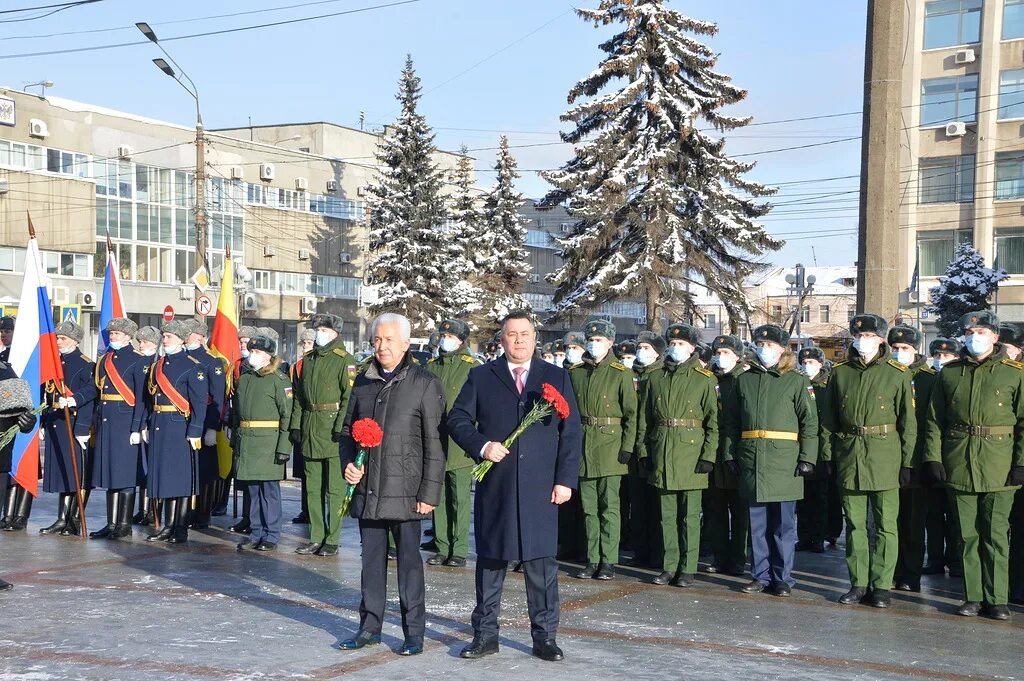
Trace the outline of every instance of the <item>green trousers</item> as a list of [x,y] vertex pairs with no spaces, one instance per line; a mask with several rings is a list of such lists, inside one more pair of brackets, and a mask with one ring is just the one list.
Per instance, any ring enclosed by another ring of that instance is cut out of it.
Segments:
[[598,478],[579,479],[579,491],[582,504],[587,547],[587,561],[594,564],[603,563],[613,564],[618,563],[620,535],[620,505],[619,492],[622,476],[610,476]]
[[664,550],[663,571],[694,574],[697,568],[700,543],[700,523],[702,499],[702,490],[692,490],[674,491],[658,490],[661,510],[661,527]]
[[[877,590],[891,590],[898,551],[898,521],[900,501],[899,489],[862,492],[843,489],[842,494],[842,505],[846,518],[846,558],[852,587],[870,587]],[[875,549],[871,551],[868,533],[868,514],[869,502],[873,512],[873,517],[876,534]]]
[[434,512],[433,520],[435,541],[438,554],[448,557],[466,558],[468,551],[468,539],[471,509],[470,500],[471,468],[467,467],[446,472],[440,501]]
[[1009,517],[1014,498],[1014,490],[984,493],[969,493],[950,490],[955,505],[964,579],[965,601],[983,602],[993,605],[1006,605],[1008,600],[1009,526]]
[[1014,501],[1010,517],[1009,582],[1009,596],[1016,600],[1024,600],[1024,488],[1017,490],[1014,496]]
[[738,490],[710,487],[704,491],[707,509],[704,531],[708,533],[712,552],[714,565],[723,570],[734,568],[744,569],[748,561],[749,541],[749,510],[747,502],[740,498]]
[[307,502],[310,521],[310,542],[338,545],[341,527],[340,510],[346,487],[342,472],[339,456],[326,459],[305,459],[304,466],[306,481]]
[[900,504],[898,520],[899,548],[895,572],[896,579],[908,581],[913,585],[919,584],[924,563],[925,549],[925,534],[928,492],[926,488],[913,487],[900,489]]

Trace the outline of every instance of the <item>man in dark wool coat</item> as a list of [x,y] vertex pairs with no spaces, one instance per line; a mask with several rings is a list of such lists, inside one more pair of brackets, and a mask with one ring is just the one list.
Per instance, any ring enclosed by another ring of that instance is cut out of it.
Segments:
[[[525,576],[534,655],[548,661],[561,661],[564,655],[555,642],[559,613],[556,554],[557,550],[558,506],[569,500],[578,481],[582,439],[580,417],[567,371],[543,361],[536,353],[536,330],[528,312],[511,312],[504,319],[499,338],[505,354],[471,371],[447,418],[452,439],[478,462],[489,460],[495,465],[477,485],[475,505],[476,574],[476,606],[472,616],[474,639],[461,653],[462,658],[474,659],[498,652],[498,614],[508,561],[522,561]],[[536,403],[546,382],[565,396],[571,410],[565,421],[553,414],[529,427],[508,449],[502,445]]]

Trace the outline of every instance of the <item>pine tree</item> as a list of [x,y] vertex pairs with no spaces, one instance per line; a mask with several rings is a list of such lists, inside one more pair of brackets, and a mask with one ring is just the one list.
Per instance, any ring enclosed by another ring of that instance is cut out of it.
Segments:
[[446,237],[442,227],[447,217],[444,197],[441,193],[444,177],[431,156],[435,152],[434,133],[417,109],[422,87],[409,56],[402,74],[397,100],[401,103],[401,112],[394,126],[389,130],[375,156],[380,166],[378,182],[367,187],[373,198],[369,203],[369,247],[373,257],[367,266],[369,284],[379,285],[378,302],[370,308],[373,314],[389,311],[406,315],[417,332],[430,332],[442,319],[461,313],[459,295],[460,271],[457,264],[462,255],[459,244]]
[[[688,284],[705,285],[721,297],[733,324],[747,316],[749,305],[741,281],[760,267],[757,256],[783,246],[754,221],[769,212],[770,205],[756,201],[776,190],[743,178],[755,165],[726,157],[723,133],[747,125],[751,119],[727,116],[718,110],[744,100],[747,92],[733,85],[730,78],[713,70],[718,56],[706,45],[688,35],[714,36],[717,26],[665,8],[665,0],[602,0],[597,8],[577,10],[578,15],[597,26],[620,23],[625,29],[599,46],[607,54],[596,70],[571,88],[567,100],[572,107],[560,119],[576,126],[561,139],[575,145],[574,156],[560,170],[542,174],[555,188],[543,200],[548,205],[564,203],[576,222],[570,235],[561,240],[563,264],[549,279],[556,287],[556,317],[639,291],[645,296],[649,323],[659,331],[659,309],[680,303],[693,316],[695,308]],[[600,94],[610,83],[626,81],[621,87]],[[718,132],[717,137],[698,127],[703,122]]]
[[521,293],[523,281],[531,269],[525,247],[527,219],[519,212],[525,197],[515,189],[515,182],[519,177],[515,160],[509,149],[507,136],[501,135],[496,169],[497,182],[484,198],[482,228],[475,260],[477,270],[478,284],[482,298],[481,312],[491,321],[501,320],[510,310],[531,309]]
[[989,300],[997,290],[999,282],[1007,278],[1006,271],[999,269],[987,268],[981,255],[970,243],[962,243],[955,248],[953,258],[948,265],[944,276],[940,277],[938,285],[929,289],[930,304],[925,306],[925,312],[938,315],[936,326],[945,337],[955,337],[959,335],[958,321],[965,313],[990,309]]
[[453,264],[452,276],[460,280],[458,293],[460,316],[472,319],[481,306],[482,291],[478,288],[476,278],[479,234],[483,220],[483,214],[480,206],[481,192],[474,187],[473,159],[469,155],[466,146],[462,145],[454,173],[454,191],[450,197],[448,237],[457,245],[460,256]]

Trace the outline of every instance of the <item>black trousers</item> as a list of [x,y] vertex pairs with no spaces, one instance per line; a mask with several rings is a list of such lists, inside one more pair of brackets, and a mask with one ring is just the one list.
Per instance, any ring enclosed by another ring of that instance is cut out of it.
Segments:
[[373,634],[381,633],[386,602],[388,533],[392,532],[396,541],[398,580],[398,587],[404,634],[406,638],[422,638],[425,630],[425,590],[424,569],[419,547],[421,539],[421,524],[419,520],[399,521],[359,519],[359,524],[362,546],[360,629]]
[[[559,619],[559,601],[557,579],[558,564],[554,556],[522,561],[525,576],[528,610],[531,622],[531,636],[536,643],[555,638]],[[471,618],[475,636],[485,640],[497,639],[499,632],[498,622],[503,586],[509,561],[478,557],[475,574],[477,603]]]

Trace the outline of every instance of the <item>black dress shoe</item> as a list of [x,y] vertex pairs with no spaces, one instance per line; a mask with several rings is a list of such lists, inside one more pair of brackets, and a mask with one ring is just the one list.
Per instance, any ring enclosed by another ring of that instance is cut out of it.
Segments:
[[292,518],[291,523],[296,524],[309,524],[310,520],[308,514],[304,513],[300,513],[297,517]]
[[308,542],[302,544],[295,549],[295,553],[302,555],[311,555],[316,553],[320,548],[321,544],[312,542]]
[[805,540],[801,540],[795,543],[795,551],[799,552],[810,551],[812,544],[812,542]]
[[706,565],[703,569],[703,571],[708,574],[716,574],[720,572],[724,572],[724,570],[717,565],[713,563]]
[[573,576],[579,579],[593,579],[598,569],[597,564],[589,563]]
[[149,535],[145,540],[149,542],[166,541],[173,535],[174,527],[164,526],[160,530]]
[[545,661],[553,662],[562,661],[564,658],[563,651],[557,645],[555,639],[548,639],[548,640],[534,644],[533,649],[533,655]]
[[166,541],[170,544],[183,544],[188,542],[188,532],[186,527],[175,527],[170,537]]
[[243,551],[253,549],[257,546],[257,542],[247,538],[239,542],[236,546],[236,550]]
[[464,659],[478,659],[490,655],[495,654],[499,652],[499,645],[497,639],[483,639],[479,637],[475,637],[471,643],[460,651],[460,657]]
[[523,561],[516,561],[512,567],[512,572],[517,573],[524,573]]
[[742,593],[753,594],[761,593],[766,590],[768,586],[765,582],[755,579],[754,579],[740,589]]
[[922,575],[938,575],[945,574],[945,566],[940,563],[930,563],[925,565],[922,569]]
[[454,556],[444,561],[444,565],[450,567],[456,568],[460,568],[465,567],[467,563],[466,558]]
[[402,647],[398,652],[399,655],[404,656],[412,656],[421,654],[423,651],[423,637],[410,637],[405,639],[405,641]]
[[1005,605],[996,605],[984,604],[981,611],[983,615],[990,619],[1004,621],[1010,619],[1010,613],[1008,607]]
[[0,591],[7,591],[12,590],[14,585],[1,579],[0,580]]
[[273,542],[261,541],[254,547],[254,551],[267,552],[271,552],[277,550],[277,544]]
[[594,575],[594,579],[605,581],[613,579],[615,573],[610,563],[600,563],[596,572]]
[[103,539],[108,538],[113,531],[114,527],[111,523],[102,528],[93,532],[89,532],[89,539]]
[[727,575],[741,577],[745,575],[747,571],[745,565],[736,564],[729,567],[726,571]]
[[677,572],[674,576],[671,582],[672,586],[684,588],[692,586],[695,582],[694,574]]
[[651,584],[656,585],[663,586],[669,584],[673,577],[672,573],[668,571],[663,571],[658,575],[651,579]]
[[354,638],[343,641],[339,644],[339,649],[344,650],[357,650],[369,645],[378,645],[381,641],[381,634],[373,634],[360,630]]
[[920,582],[904,579],[900,579],[895,582],[893,589],[899,591],[914,592],[916,593],[921,591]]
[[866,604],[872,607],[879,608],[888,608],[891,604],[891,593],[887,590],[877,589],[873,589],[866,600]]
[[965,601],[956,612],[957,615],[967,617],[976,617],[981,610],[982,606],[980,602]]
[[228,528],[230,532],[238,534],[251,534],[251,523],[248,519],[243,517],[241,520]]
[[845,594],[838,599],[838,603],[845,605],[861,603],[867,596],[867,589],[863,587],[853,587]]
[[338,555],[338,545],[328,544],[324,543],[315,554],[322,557],[332,557]]
[[784,582],[776,582],[771,586],[770,591],[773,595],[780,597],[787,597],[791,596],[792,590],[790,586]]
[[447,558],[439,553],[436,553],[426,560],[427,565],[435,566],[444,564]]

